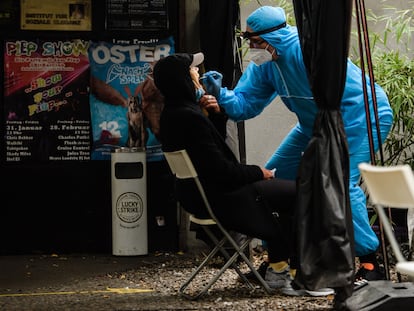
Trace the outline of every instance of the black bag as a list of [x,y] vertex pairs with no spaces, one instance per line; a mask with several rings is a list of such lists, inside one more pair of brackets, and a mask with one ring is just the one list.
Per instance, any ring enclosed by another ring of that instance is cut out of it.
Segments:
[[346,295],[352,294],[354,273],[354,242],[352,216],[350,207],[348,181],[349,169],[349,162],[346,141],[340,137],[345,135],[342,127],[336,125],[342,123],[341,111],[334,111],[322,110],[318,115],[315,123],[314,134],[303,156],[299,170],[297,182],[298,186],[298,203],[294,219],[295,225],[296,255],[299,266],[294,283],[294,287],[312,290],[325,287],[338,288],[345,288]]

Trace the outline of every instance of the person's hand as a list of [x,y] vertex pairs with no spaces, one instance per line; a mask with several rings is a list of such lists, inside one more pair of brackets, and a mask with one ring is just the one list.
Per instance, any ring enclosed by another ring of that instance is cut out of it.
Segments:
[[217,101],[215,97],[211,95],[203,95],[200,100],[199,103],[200,106],[205,109],[209,112],[218,113],[220,112],[220,108]]
[[220,92],[222,85],[222,78],[223,78],[222,74],[216,71],[207,71],[200,79],[200,80],[204,87],[207,92],[208,93],[212,95],[216,98],[219,98]]
[[263,173],[263,179],[267,180],[270,179],[274,178],[274,172],[273,170],[269,170],[265,168],[261,168]]

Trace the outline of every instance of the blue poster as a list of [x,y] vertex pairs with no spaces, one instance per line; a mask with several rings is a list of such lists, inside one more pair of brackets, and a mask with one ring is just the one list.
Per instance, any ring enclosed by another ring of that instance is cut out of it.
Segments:
[[161,58],[174,53],[174,42],[173,37],[161,40],[155,39],[144,41],[134,40],[130,43],[90,42],[89,57],[91,74],[90,81],[90,105],[93,142],[91,153],[91,160],[110,160],[113,150],[121,147],[138,148],[145,147],[147,155],[147,161],[158,161],[163,159],[161,145],[155,136],[151,126],[149,109],[159,117],[161,107],[148,107],[142,95],[142,89],[147,78],[151,74],[154,63]]

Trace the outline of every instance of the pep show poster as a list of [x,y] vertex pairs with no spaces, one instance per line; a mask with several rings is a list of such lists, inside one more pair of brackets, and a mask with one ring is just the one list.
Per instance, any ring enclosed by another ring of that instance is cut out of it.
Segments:
[[81,161],[90,159],[90,146],[91,142],[88,86],[89,82],[89,69],[88,50],[89,42],[78,39],[70,40],[22,40],[12,41],[8,40],[4,42],[4,107],[5,129],[5,162],[38,161]]
[[134,40],[111,43],[107,42],[91,42],[89,48],[89,57],[91,74],[90,85],[90,100],[91,122],[93,141],[90,157],[94,160],[109,160],[113,151],[118,148],[125,147],[145,147],[148,161],[158,161],[163,159],[161,145],[156,138],[148,121],[151,117],[148,113],[148,108],[141,92],[143,83],[152,70],[153,63],[162,58],[174,53],[174,42],[172,36],[165,39],[153,39],[145,41]]

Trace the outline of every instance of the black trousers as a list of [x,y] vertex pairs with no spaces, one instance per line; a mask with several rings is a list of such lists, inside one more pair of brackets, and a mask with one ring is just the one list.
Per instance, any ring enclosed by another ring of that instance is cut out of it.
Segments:
[[213,199],[213,209],[216,215],[226,228],[245,234],[249,236],[261,239],[267,241],[270,262],[276,262],[290,258],[292,250],[292,219],[295,207],[296,197],[296,185],[294,181],[286,180],[275,178],[275,179],[259,181],[245,186],[235,191],[229,193],[225,193],[221,198]]

